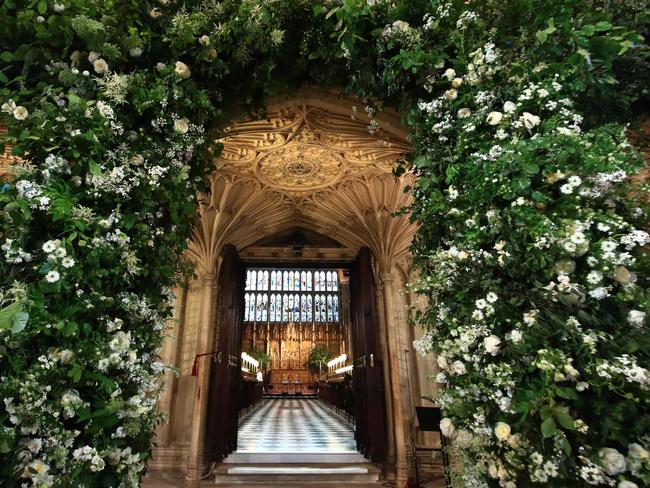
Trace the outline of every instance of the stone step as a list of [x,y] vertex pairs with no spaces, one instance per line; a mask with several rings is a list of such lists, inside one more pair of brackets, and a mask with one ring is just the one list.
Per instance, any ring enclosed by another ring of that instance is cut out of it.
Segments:
[[380,472],[378,468],[368,463],[356,463],[352,464],[342,463],[337,464],[331,463],[324,464],[320,463],[304,464],[299,466],[276,463],[266,463],[264,464],[240,464],[236,466],[221,464],[216,471],[214,482],[219,485],[226,484],[238,485],[255,484],[270,484],[279,483],[286,486],[290,486],[297,482],[301,485],[330,485],[339,487],[344,485],[357,486],[375,486],[378,481]]
[[295,464],[318,463],[363,463],[367,462],[363,455],[356,452],[241,452],[237,451],[227,456],[223,461],[224,464],[259,463],[278,463]]

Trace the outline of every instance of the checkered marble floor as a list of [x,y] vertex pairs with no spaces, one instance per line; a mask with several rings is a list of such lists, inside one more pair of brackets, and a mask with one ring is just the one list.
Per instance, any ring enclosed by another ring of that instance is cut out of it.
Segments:
[[237,453],[275,452],[294,453],[357,453],[353,429],[319,401],[315,399],[264,399],[239,426]]

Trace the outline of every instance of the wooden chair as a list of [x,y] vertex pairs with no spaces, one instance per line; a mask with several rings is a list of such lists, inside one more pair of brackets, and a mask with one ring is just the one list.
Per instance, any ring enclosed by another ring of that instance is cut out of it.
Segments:
[[419,470],[417,455],[418,451],[441,452],[446,488],[452,488],[448,455],[446,450],[447,446],[446,440],[440,429],[440,423],[442,416],[440,407],[427,407],[415,406],[419,426],[421,431],[426,432],[437,432],[440,437],[440,447],[427,447],[417,446],[415,436],[411,439],[415,465],[415,471],[417,486],[420,486]]

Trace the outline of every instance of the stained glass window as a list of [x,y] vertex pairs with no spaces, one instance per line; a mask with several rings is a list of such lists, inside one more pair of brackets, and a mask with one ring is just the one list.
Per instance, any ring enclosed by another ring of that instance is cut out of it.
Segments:
[[259,268],[246,270],[246,283],[244,301],[244,320],[248,322],[270,322],[335,323],[341,319],[339,310],[340,302],[338,280],[338,271],[334,270],[325,271],[309,269],[277,269]]

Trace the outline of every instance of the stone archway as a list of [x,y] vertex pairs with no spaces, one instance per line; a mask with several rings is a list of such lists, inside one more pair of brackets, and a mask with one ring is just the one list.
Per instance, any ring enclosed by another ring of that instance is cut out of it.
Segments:
[[[162,447],[157,450],[158,458],[150,468],[182,472],[189,479],[197,479],[206,468],[203,453],[210,362],[205,360],[196,378],[186,378],[189,357],[211,351],[219,326],[214,312],[219,293],[217,282],[222,249],[229,243],[239,251],[255,255],[255,242],[298,226],[331,237],[352,257],[364,245],[372,251],[380,321],[379,341],[385,367],[384,376],[388,417],[388,462],[394,466],[398,479],[406,479],[408,468],[406,447],[408,423],[404,412],[409,408],[404,378],[408,374],[402,351],[411,347],[404,309],[405,299],[397,293],[405,281],[401,276],[406,263],[410,262],[409,249],[416,228],[407,215],[396,216],[395,212],[408,205],[412,199],[403,189],[413,181],[409,174],[397,178],[391,173],[396,163],[409,149],[405,131],[394,114],[383,113],[371,118],[359,101],[307,92],[294,96],[269,101],[264,119],[240,121],[224,131],[222,155],[215,161],[216,169],[211,178],[210,194],[206,195],[187,255],[195,265],[200,280],[189,284],[189,291],[180,293],[177,308],[177,337],[176,344],[168,344],[164,352],[181,364],[180,380],[169,380],[168,392],[161,403],[172,412],[172,425],[161,430]],[[186,429],[182,442],[176,442],[179,428]]]

